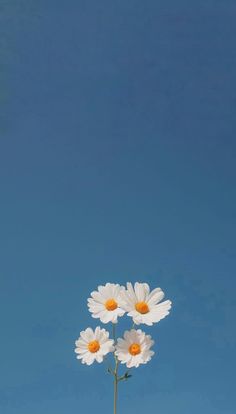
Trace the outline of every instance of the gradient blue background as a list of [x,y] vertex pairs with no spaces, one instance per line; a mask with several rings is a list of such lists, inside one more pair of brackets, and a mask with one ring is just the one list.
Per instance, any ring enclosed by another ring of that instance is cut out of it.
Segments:
[[150,364],[135,371],[134,377],[120,388],[120,413],[231,414],[235,413],[235,344],[235,243],[236,57],[236,1],[190,0],[132,0],[110,1],[62,0],[16,1],[1,1],[1,97],[0,178],[1,182],[0,251],[0,327],[0,410],[2,414],[112,413],[112,378],[103,374],[104,366],[83,367],[74,357],[74,341],[86,326],[97,326],[86,310],[86,300],[91,291],[104,282],[147,281],[152,287],[161,286],[174,304],[171,315],[152,329],[147,329],[156,340],[156,355]]

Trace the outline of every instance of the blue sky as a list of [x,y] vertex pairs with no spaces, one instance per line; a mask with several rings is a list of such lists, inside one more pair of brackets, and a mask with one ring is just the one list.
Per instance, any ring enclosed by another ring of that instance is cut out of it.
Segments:
[[83,328],[97,325],[87,312],[86,300],[92,290],[106,282],[147,281],[152,287],[161,286],[173,303],[172,315],[146,331],[156,340],[156,355],[150,364],[136,370],[132,379],[120,387],[120,414],[145,412],[185,414],[189,413],[230,414],[235,413],[235,288],[235,176],[236,124],[235,120],[236,82],[235,24],[236,6],[234,1],[200,0],[126,1],[24,0],[14,1],[1,4],[1,71],[0,184],[1,204],[0,233],[1,255],[0,265],[1,347],[0,406],[3,414],[50,414],[112,412],[112,383],[103,366],[84,367],[74,358],[74,342]]

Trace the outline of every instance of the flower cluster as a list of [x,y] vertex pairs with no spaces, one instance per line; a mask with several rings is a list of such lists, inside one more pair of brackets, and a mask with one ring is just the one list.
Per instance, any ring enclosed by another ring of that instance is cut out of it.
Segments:
[[[149,284],[136,282],[133,287],[132,283],[128,283],[126,288],[117,284],[108,283],[104,286],[99,286],[97,290],[92,292],[91,296],[88,300],[88,308],[91,313],[93,318],[99,319],[104,324],[111,322],[114,328],[117,323],[119,318],[126,314],[133,319],[133,325],[131,330],[124,332],[123,338],[114,338],[110,339],[109,332],[99,326],[94,330],[88,328],[80,333],[80,337],[76,342],[76,347],[75,351],[79,360],[84,364],[90,365],[95,361],[101,363],[107,354],[113,353],[116,361],[116,368],[112,373],[116,376],[118,363],[126,364],[127,368],[137,367],[141,364],[146,364],[155,353],[150,349],[154,343],[150,335],[145,334],[141,329],[135,329],[136,325],[144,324],[150,326],[159,321],[169,314],[171,306],[171,300],[162,301],[164,294],[160,287],[150,291]],[[125,379],[128,377],[126,373],[121,379]]]

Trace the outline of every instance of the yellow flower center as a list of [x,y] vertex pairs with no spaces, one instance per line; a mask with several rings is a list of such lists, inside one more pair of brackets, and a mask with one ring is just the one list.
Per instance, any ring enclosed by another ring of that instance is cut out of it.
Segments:
[[137,302],[135,306],[135,308],[139,313],[144,314],[148,313],[149,312],[149,308],[147,303],[142,301],[141,302]]
[[92,353],[97,353],[95,352],[99,351],[100,347],[100,345],[98,341],[96,340],[89,342],[88,345],[88,350]]
[[129,352],[132,356],[136,356],[136,355],[140,354],[141,350],[141,348],[139,344],[138,343],[135,343],[131,344],[129,348]]
[[108,311],[112,311],[115,310],[118,306],[117,302],[112,298],[110,299],[109,299],[105,302],[105,306]]

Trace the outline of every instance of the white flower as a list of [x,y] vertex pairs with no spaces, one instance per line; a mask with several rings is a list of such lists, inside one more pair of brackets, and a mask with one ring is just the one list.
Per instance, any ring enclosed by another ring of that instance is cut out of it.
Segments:
[[96,327],[94,332],[90,327],[80,333],[79,339],[75,341],[76,347],[75,352],[78,354],[76,359],[81,359],[83,364],[91,365],[95,360],[100,363],[103,361],[104,356],[110,352],[114,352],[114,341],[109,338],[109,333],[104,329],[99,328],[101,327]]
[[124,335],[124,339],[118,338],[115,353],[119,361],[124,364],[129,368],[133,367],[137,367],[141,364],[145,364],[150,360],[154,353],[150,348],[154,343],[150,335],[146,335],[143,331],[139,330],[132,329],[131,331],[125,331]]
[[156,288],[151,292],[148,284],[144,283],[140,283],[136,282],[133,289],[132,283],[127,282],[127,290],[122,292],[122,300],[121,304],[124,309],[128,312],[128,316],[130,316],[133,318],[133,322],[138,325],[140,324],[153,325],[153,323],[159,322],[162,319],[169,314],[169,311],[171,307],[171,301],[167,300],[161,303],[159,303],[164,297],[164,293],[160,288]]
[[91,298],[88,299],[88,306],[89,310],[92,314],[92,318],[100,318],[101,322],[105,324],[109,322],[117,323],[117,318],[124,315],[125,311],[120,305],[120,299],[121,301],[120,293],[126,289],[118,284],[114,284],[108,283],[104,286],[99,286],[97,291],[93,291],[91,294]]

